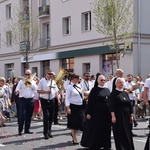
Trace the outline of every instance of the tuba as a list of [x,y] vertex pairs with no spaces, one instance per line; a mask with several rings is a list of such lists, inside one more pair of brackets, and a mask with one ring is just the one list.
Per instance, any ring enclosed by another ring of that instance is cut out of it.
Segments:
[[63,77],[69,74],[65,69],[61,68],[60,67],[59,72],[55,80],[56,83],[60,91],[64,88],[63,87],[64,82],[62,81]]
[[29,80],[25,80],[27,79],[25,78],[22,79],[24,83],[26,86],[27,87],[31,87],[32,83],[32,81],[36,79],[36,73],[33,73],[30,78]]

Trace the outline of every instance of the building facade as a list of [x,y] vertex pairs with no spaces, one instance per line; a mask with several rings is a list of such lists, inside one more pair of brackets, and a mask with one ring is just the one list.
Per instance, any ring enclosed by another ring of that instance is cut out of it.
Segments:
[[[30,69],[40,77],[44,76],[46,68],[51,68],[54,72],[58,73],[61,66],[69,71],[74,72],[82,76],[83,72],[90,72],[91,75],[100,72],[107,76],[111,74],[115,75],[116,68],[115,51],[106,45],[111,42],[103,34],[98,33],[94,25],[95,24],[94,15],[90,4],[96,0],[84,0],[80,1],[74,0],[36,0],[38,1],[30,0],[0,0],[0,65],[0,76],[10,77],[23,75],[26,68],[26,60],[28,59]],[[149,69],[150,43],[150,21],[147,16],[150,12],[149,8],[150,2],[149,0],[134,0],[135,15],[134,24],[136,27],[136,34],[131,38],[126,40],[132,42],[132,49],[124,53],[120,52],[120,67],[124,70],[125,76],[129,73],[136,75],[141,75],[144,79],[150,71]],[[18,24],[18,20],[13,19],[19,15],[13,10],[18,10],[19,14],[21,13],[21,20],[19,16],[18,32],[14,32],[19,35],[19,41],[15,44],[11,29],[17,29],[6,27],[15,20]]]

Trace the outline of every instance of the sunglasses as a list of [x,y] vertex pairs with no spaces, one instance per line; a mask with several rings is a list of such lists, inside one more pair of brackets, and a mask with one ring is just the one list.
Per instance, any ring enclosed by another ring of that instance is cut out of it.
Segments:
[[24,75],[28,75],[28,76],[32,74],[26,74]]
[[105,82],[105,80],[101,80],[99,81]]
[[46,73],[49,75],[54,75],[51,73]]

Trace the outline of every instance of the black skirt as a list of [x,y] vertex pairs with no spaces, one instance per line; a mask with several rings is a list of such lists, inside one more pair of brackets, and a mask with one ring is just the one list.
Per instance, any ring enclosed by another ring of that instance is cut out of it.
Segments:
[[71,114],[69,114],[67,115],[68,119],[67,126],[69,129],[79,130],[83,131],[85,118],[85,114],[84,109],[82,105],[78,105],[70,104]]

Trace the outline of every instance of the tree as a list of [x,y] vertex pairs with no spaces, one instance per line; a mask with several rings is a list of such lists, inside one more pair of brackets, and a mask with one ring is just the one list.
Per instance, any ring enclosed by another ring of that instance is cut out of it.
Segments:
[[[18,52],[23,56],[25,61],[25,66],[27,70],[29,67],[29,55],[34,52],[31,50],[35,49],[38,50],[38,46],[36,45],[38,40],[39,29],[37,21],[37,18],[34,17],[31,12],[33,10],[29,10],[29,5],[28,0],[22,2],[25,4],[21,4],[21,2],[18,4],[19,8],[19,9],[16,7],[12,9],[14,11],[12,12],[13,16],[12,19],[8,24],[6,28],[6,33],[10,33],[11,45],[14,50]],[[36,52],[35,51],[33,55],[35,55]]]
[[133,36],[133,12],[134,14],[133,5],[133,0],[99,0],[96,2],[92,3],[94,16],[95,16],[94,18],[96,22],[96,24],[95,26],[98,32],[110,38],[110,39],[112,43],[111,45],[112,45],[116,52],[116,58],[117,68],[119,68],[119,62],[120,56],[119,49],[119,45],[122,41],[124,42],[126,38],[131,36],[132,34]]

